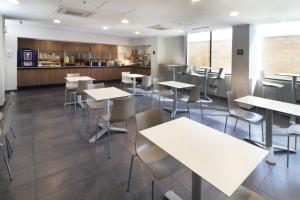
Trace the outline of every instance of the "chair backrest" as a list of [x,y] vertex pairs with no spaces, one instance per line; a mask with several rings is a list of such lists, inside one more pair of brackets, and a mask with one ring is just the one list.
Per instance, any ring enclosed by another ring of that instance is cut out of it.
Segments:
[[95,89],[104,88],[105,87],[104,83],[99,83],[95,84],[88,84],[87,88],[88,86],[88,89]]
[[260,80],[263,81],[265,80],[265,75],[263,70],[261,70],[260,73]]
[[15,103],[14,102],[10,102],[9,104],[9,101],[5,112],[5,113],[2,126],[2,136],[7,134],[11,126],[12,118],[12,112],[13,112],[12,110],[14,106]]
[[162,115],[160,109],[156,108],[142,113],[136,114],[136,129],[137,127],[136,136],[136,152],[139,153],[139,149],[141,149],[146,146],[152,144],[151,142],[138,132],[140,131],[163,123],[163,120]]
[[218,75],[217,74],[218,79],[225,79],[225,73],[224,68],[219,68]]
[[131,73],[129,72],[122,72],[121,74],[122,82],[126,82],[131,81],[131,78],[125,75],[127,75]]
[[124,97],[111,100],[113,101],[113,106],[112,108],[110,121],[113,122],[122,122],[134,117],[135,113],[135,105],[134,98],[131,96],[127,96],[129,97]]
[[233,100],[237,99],[236,93],[232,91],[229,91],[225,94],[227,94],[228,107],[228,111],[230,112],[236,109],[239,109],[240,108],[238,103],[235,101]]
[[88,85],[93,83],[93,80],[79,80],[78,83],[77,92],[79,93],[83,93],[83,89],[84,90],[88,89]]
[[150,88],[148,87],[152,86],[152,76],[143,76],[142,79],[142,84],[141,82],[142,88]]
[[196,102],[202,99],[200,97],[201,87],[199,86],[194,86],[196,87],[192,87],[190,93],[189,98],[189,102]]
[[79,77],[80,75],[80,73],[69,73],[68,72],[67,77]]

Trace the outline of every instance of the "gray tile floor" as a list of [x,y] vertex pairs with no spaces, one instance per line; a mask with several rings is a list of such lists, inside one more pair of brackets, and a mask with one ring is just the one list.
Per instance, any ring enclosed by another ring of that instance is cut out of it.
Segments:
[[[145,166],[137,159],[135,160],[131,190],[128,194],[126,190],[131,154],[134,150],[135,128],[135,119],[129,120],[129,134],[112,134],[112,159],[106,159],[106,138],[101,139],[97,145],[87,143],[88,138],[94,133],[96,116],[104,111],[95,111],[90,114],[90,122],[89,129],[87,133],[87,124],[84,118],[84,114],[79,108],[77,114],[63,106],[64,88],[60,88],[49,88],[18,91],[16,105],[14,111],[13,127],[17,136],[15,139],[11,138],[14,150],[13,154],[9,161],[12,169],[14,179],[10,182],[1,157],[0,163],[0,200],[24,199],[28,200],[39,199],[44,200],[49,199],[86,199],[121,200],[125,199],[146,200],[151,198],[151,175]],[[263,161],[244,183],[244,185],[256,191],[268,199],[273,200],[300,200],[300,158],[299,153],[291,156],[290,168],[285,168],[286,154],[276,154],[277,166],[270,166]],[[155,189],[156,199],[163,199],[163,194],[171,188],[185,200],[191,199],[191,171],[183,167],[171,176],[157,182]],[[192,110],[193,119],[219,130],[223,131],[226,111],[225,101],[220,100],[219,102],[205,105],[205,117],[202,122],[197,107]],[[141,112],[159,105],[155,99],[152,104],[149,97],[136,97],[136,112]],[[247,127],[245,122],[239,122],[237,132],[233,131],[234,120],[230,120],[227,133],[240,138],[247,136]],[[203,199],[208,200],[218,199],[220,192],[209,184],[204,181],[203,186]],[[288,118],[284,116],[279,117],[276,113],[274,128],[276,132],[285,132],[288,125]],[[253,125],[253,135],[260,139],[261,135],[259,126]],[[278,138],[275,142],[284,143],[286,138]],[[169,114],[164,112],[165,119],[169,121]],[[120,123],[116,126],[126,126]],[[223,165],[217,161],[216,165]]]

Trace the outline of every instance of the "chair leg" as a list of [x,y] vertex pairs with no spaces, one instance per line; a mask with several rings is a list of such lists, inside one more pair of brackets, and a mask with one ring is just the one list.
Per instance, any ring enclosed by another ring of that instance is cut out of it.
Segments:
[[188,117],[191,118],[190,115],[190,110],[188,102],[187,105],[186,103],[188,113]]
[[152,196],[151,194],[152,200],[154,200],[154,188],[155,190],[154,186],[154,182],[155,184],[154,179],[153,177],[152,182]]
[[125,121],[126,131],[127,136],[128,134],[128,120]]
[[287,161],[286,166],[289,167],[289,161],[290,147],[290,135],[288,135],[287,146]]
[[12,134],[14,138],[16,138],[16,134],[15,136],[12,126],[10,126],[10,129]]
[[10,142],[7,136],[8,135],[5,135],[5,139],[6,143],[7,151],[8,158],[10,158],[13,152]]
[[258,96],[261,97],[261,94],[263,86],[261,85],[260,89],[259,94]]
[[204,119],[203,112],[202,104],[200,100],[199,104],[200,102],[200,107],[201,115],[202,121]]
[[236,131],[236,127],[238,122],[238,118],[236,118],[235,126],[234,127],[234,131]]
[[296,134],[295,137],[295,151],[297,151],[297,139],[298,139]]
[[230,116],[226,116],[225,124],[224,133],[226,133],[227,124],[228,118]]
[[251,123],[249,121],[249,133],[248,131],[249,137],[249,141],[251,141]]
[[67,100],[67,89],[65,89],[65,101],[64,102],[66,106]]
[[263,125],[263,121],[261,122],[262,136],[262,142],[264,142],[264,132]]
[[4,144],[0,143],[0,146],[2,154],[4,158],[5,163],[10,179],[11,180],[12,180],[12,176],[11,171],[9,166],[8,161],[6,157],[4,152],[3,145]]
[[108,158],[111,159],[111,152],[110,139],[110,129],[109,131],[110,126],[108,125],[107,129],[108,141]]
[[127,188],[127,192],[129,192],[130,188],[131,178],[133,165],[134,157],[135,159],[136,155],[132,155],[130,167],[129,175]]

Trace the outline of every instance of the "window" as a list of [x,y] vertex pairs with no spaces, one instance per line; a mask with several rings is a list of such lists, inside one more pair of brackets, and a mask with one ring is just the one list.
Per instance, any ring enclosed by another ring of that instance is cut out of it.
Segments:
[[231,73],[232,58],[232,30],[231,28],[229,29],[217,30],[212,32],[212,67],[219,68],[224,68],[224,72]]
[[287,22],[285,23],[272,24],[264,25],[259,25],[257,28],[257,32],[260,38],[260,65],[260,69],[264,71],[267,76],[277,75],[275,73],[300,73],[300,22]]
[[206,67],[210,66],[210,32],[199,32],[201,33],[196,33],[188,34],[187,41],[188,39],[188,64],[193,66],[196,67]]
[[[188,34],[188,64],[197,67],[207,67],[209,66],[217,68],[224,68],[225,72],[231,73],[232,48],[232,28],[227,29],[212,31],[212,39],[209,32],[194,33]],[[210,41],[212,41],[211,51],[212,53],[210,56]],[[210,63],[210,58],[211,60],[212,63]]]

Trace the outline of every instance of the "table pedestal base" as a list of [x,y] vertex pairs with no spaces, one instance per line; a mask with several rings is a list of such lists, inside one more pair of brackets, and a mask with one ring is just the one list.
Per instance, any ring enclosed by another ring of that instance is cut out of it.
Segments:
[[166,198],[164,199],[173,200],[182,200],[176,193],[172,191],[167,191],[169,192],[166,192],[164,196]]
[[[89,143],[94,143],[99,139],[105,134],[106,134],[108,130],[107,129],[106,127],[101,124],[98,124],[99,128],[101,128],[101,130],[99,132],[89,139]],[[127,131],[127,129],[114,127],[110,127],[110,129],[109,127],[110,133],[120,132],[122,133],[126,133]]]

